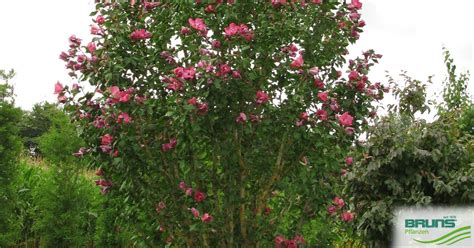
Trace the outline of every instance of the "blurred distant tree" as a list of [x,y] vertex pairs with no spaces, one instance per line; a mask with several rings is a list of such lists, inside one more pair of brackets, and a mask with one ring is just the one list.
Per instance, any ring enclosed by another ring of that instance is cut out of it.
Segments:
[[416,112],[422,114],[430,110],[429,105],[432,101],[427,101],[426,94],[426,90],[428,85],[432,83],[431,78],[429,76],[427,83],[414,79],[407,75],[406,71],[402,71],[399,76],[403,79],[403,83],[398,82],[389,75],[387,76],[390,84],[394,86],[392,91],[394,96],[399,100],[395,104],[391,104],[388,106],[389,112],[394,113],[398,113],[403,116],[413,119]]
[[25,148],[37,147],[37,141],[36,139],[48,131],[52,124],[52,116],[56,115],[59,110],[56,104],[45,102],[43,103],[39,103],[34,105],[31,111],[26,111],[20,123],[20,135],[24,144]]
[[7,102],[13,104],[14,104],[14,100],[13,98],[14,94],[14,90],[13,86],[9,83],[9,80],[13,78],[15,75],[15,73],[13,69],[7,72],[5,70],[1,69],[0,70],[0,81],[2,82],[0,85],[0,102]]
[[445,48],[443,48],[444,61],[445,63],[448,75],[444,81],[443,97],[444,103],[440,105],[439,111],[440,113],[451,112],[455,110],[460,110],[468,106],[470,101],[470,97],[467,89],[470,77],[469,72],[462,72],[458,74],[456,71],[457,68],[451,55],[449,51]]

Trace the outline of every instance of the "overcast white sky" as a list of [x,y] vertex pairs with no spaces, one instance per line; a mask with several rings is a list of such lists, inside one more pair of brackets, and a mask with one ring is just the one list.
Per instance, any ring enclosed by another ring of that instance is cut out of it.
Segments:
[[[372,48],[385,56],[371,74],[372,80],[384,82],[386,69],[394,76],[401,70],[406,70],[417,79],[425,79],[430,75],[435,75],[435,84],[430,91],[434,92],[439,91],[445,72],[441,48],[444,44],[451,52],[459,68],[472,71],[473,45],[472,11],[473,0],[452,0],[448,1],[438,0],[362,0],[363,5],[362,16],[367,24],[359,42],[350,49],[352,55],[357,56],[361,51]],[[0,30],[2,34],[0,41],[0,69],[16,69],[17,75],[13,81],[16,88],[16,104],[25,109],[30,109],[36,103],[43,101],[54,101],[53,86],[57,80],[66,83],[71,83],[63,64],[58,58],[59,53],[67,49],[68,43],[67,39],[72,33],[86,41],[90,39],[89,31],[90,19],[89,14],[93,9],[93,0],[49,0],[45,1],[29,0],[0,0]],[[471,96],[474,91],[473,81],[471,78],[470,88]]]

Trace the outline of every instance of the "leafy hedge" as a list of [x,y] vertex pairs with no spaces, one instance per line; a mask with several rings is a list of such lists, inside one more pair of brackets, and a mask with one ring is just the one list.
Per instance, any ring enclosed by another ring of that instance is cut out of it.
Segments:
[[13,211],[16,194],[13,187],[13,181],[16,176],[16,172],[17,160],[20,153],[21,145],[20,139],[17,135],[18,131],[17,124],[20,120],[21,116],[21,111],[8,102],[0,100],[0,207],[0,248],[10,244],[16,233],[17,233],[18,227],[14,219]]
[[11,243],[14,239],[19,227],[14,219],[14,211],[16,196],[14,189],[13,182],[17,174],[16,166],[21,147],[17,125],[21,118],[21,110],[14,107],[13,91],[13,87],[9,84],[8,80],[14,76],[14,72],[12,69],[8,74],[4,70],[0,70],[0,78],[3,82],[0,82],[0,247],[3,247]]
[[359,213],[359,228],[368,240],[376,240],[387,246],[390,235],[390,222],[392,215],[392,211],[396,206],[413,205],[421,206],[431,204],[465,204],[474,202],[474,172],[473,161],[469,159],[469,153],[462,141],[453,129],[453,125],[439,121],[434,123],[427,123],[419,121],[411,123],[398,117],[391,116],[381,121],[372,133],[367,145],[368,151],[364,158],[352,168],[347,175],[348,185],[348,194],[355,203]]
[[362,148],[362,154],[346,175],[346,194],[350,197],[358,212],[357,224],[356,228],[371,245],[384,247],[389,245],[393,209],[398,206],[455,205],[472,204],[474,200],[474,167],[473,106],[467,93],[468,74],[455,75],[455,67],[449,53],[444,51],[449,76],[445,84],[443,102],[435,106],[438,110],[437,119],[431,123],[415,118],[415,113],[422,113],[430,109],[430,102],[426,100],[426,84],[418,80],[414,80],[403,73],[402,76],[405,81],[404,88],[396,88],[394,92],[398,100],[398,106],[391,106],[389,115],[380,119],[368,133],[369,140]]

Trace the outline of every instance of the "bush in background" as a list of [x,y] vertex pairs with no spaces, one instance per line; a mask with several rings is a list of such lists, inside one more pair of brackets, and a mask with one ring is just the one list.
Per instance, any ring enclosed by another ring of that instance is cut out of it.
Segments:
[[83,171],[78,161],[72,154],[82,146],[82,140],[78,138],[76,129],[70,122],[68,116],[58,109],[52,109],[49,114],[51,121],[51,126],[48,131],[38,138],[38,143],[44,159],[48,164],[47,170],[33,193],[33,200],[37,207],[36,218],[32,229],[41,237],[40,245],[48,247],[85,247],[93,238],[97,213],[93,211],[95,198],[99,195],[91,180],[86,179],[82,176]]
[[50,128],[52,124],[51,118],[57,114],[58,110],[57,105],[51,103],[45,102],[43,103],[39,103],[34,105],[31,111],[24,111],[22,120],[19,124],[20,131],[20,135],[25,149],[33,148],[35,152],[34,156],[35,155],[40,155],[41,152],[37,149],[38,145],[37,138],[47,132]]
[[34,200],[33,195],[37,190],[39,185],[44,179],[46,175],[44,169],[35,164],[31,163],[25,159],[21,159],[18,165],[19,172],[15,183],[15,187],[18,197],[15,206],[16,221],[20,226],[20,231],[16,241],[16,243],[31,247],[38,247],[40,238],[37,232],[34,231],[33,226],[38,218],[37,214],[38,206]]
[[8,82],[14,75],[13,71],[6,73],[0,69],[0,78],[3,82],[0,85],[0,247],[4,247],[12,243],[15,239],[18,233],[19,227],[15,220],[14,210],[16,198],[16,193],[13,186],[14,181],[17,175],[17,165],[18,159],[21,149],[21,143],[18,134],[17,124],[21,118],[21,110],[13,106],[13,88]]
[[443,97],[444,102],[435,106],[438,110],[437,119],[431,123],[415,118],[415,113],[422,113],[430,109],[429,105],[426,101],[426,85],[422,82],[403,75],[406,85],[402,88],[396,88],[394,92],[398,100],[398,104],[392,107],[388,116],[381,118],[369,132],[363,155],[358,157],[358,161],[349,170],[346,177],[347,182],[345,192],[354,203],[358,213],[357,224],[358,231],[371,246],[380,247],[388,247],[391,235],[391,224],[393,209],[398,206],[418,206],[447,204],[452,205],[468,204],[474,202],[474,160],[472,155],[473,139],[470,133],[473,127],[472,122],[472,106],[467,95],[466,78],[462,76],[458,80],[452,75],[455,67],[447,52],[445,52],[449,78],[445,85]]
[[96,198],[100,196],[96,187],[92,184],[90,180],[78,175],[76,171],[66,166],[48,169],[37,185],[33,190],[33,199],[36,209],[33,226],[33,230],[40,239],[40,246],[49,247],[86,247],[94,239],[95,225],[95,220],[98,213],[94,210],[95,206]]
[[44,133],[36,139],[38,143],[39,147],[42,152],[42,157],[57,167],[72,165],[78,166],[81,160],[72,155],[79,150],[84,144],[83,140],[78,135],[76,126],[72,124],[69,117],[61,110],[56,107],[48,109],[48,117],[51,122],[50,127],[47,132]]

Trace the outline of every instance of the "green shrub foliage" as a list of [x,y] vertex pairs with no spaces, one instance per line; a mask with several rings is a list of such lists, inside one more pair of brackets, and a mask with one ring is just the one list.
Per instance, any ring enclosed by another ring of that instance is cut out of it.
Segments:
[[407,122],[396,117],[390,117],[383,120],[373,131],[367,145],[368,151],[365,159],[355,165],[347,175],[349,183],[349,190],[348,194],[356,204],[359,214],[361,229],[368,236],[369,240],[381,240],[381,237],[390,237],[390,220],[395,206],[421,206],[431,204],[465,204],[474,202],[474,168],[470,165],[469,156],[464,144],[452,133],[452,124],[439,122],[428,124],[421,121]]
[[[392,112],[386,117],[381,118],[374,127],[369,130],[367,142],[364,147],[366,151],[350,169],[346,177],[347,182],[346,193],[354,203],[358,213],[357,223],[358,230],[370,244],[379,247],[385,247],[389,245],[391,234],[390,227],[394,208],[400,206],[455,205],[472,204],[474,200],[474,176],[473,137],[469,133],[473,128],[471,119],[472,113],[471,108],[465,107],[469,101],[465,98],[466,92],[465,82],[455,82],[454,67],[447,52],[448,72],[451,80],[445,87],[445,102],[437,106],[440,111],[436,120],[431,123],[415,118],[417,112],[423,112],[429,109],[426,99],[426,84],[402,74],[406,84],[404,88],[395,89],[395,95],[400,98],[397,106],[392,106]],[[466,80],[463,76],[460,80]]]
[[50,127],[47,132],[44,133],[36,139],[39,145],[39,148],[42,152],[42,157],[54,165],[59,166],[70,164],[77,164],[79,160],[77,160],[73,154],[79,150],[83,146],[84,142],[78,135],[77,129],[74,124],[72,124],[69,117],[61,110],[55,107],[49,109],[48,117],[51,122]]
[[[13,106],[13,94],[12,87],[7,83],[0,84],[0,247],[4,247],[12,243],[15,239],[19,227],[15,221],[14,208],[14,204],[16,197],[13,184],[17,173],[17,163],[21,148],[21,144],[18,134],[17,124],[21,118],[21,110]],[[2,70],[0,73],[1,79],[6,81],[12,77],[14,73],[6,74]]]
[[97,214],[92,211],[98,192],[91,181],[81,176],[81,169],[76,158],[72,154],[81,147],[82,141],[77,135],[77,130],[70,122],[68,116],[58,109],[54,108],[50,112],[51,126],[48,131],[38,138],[39,147],[45,160],[49,167],[34,190],[32,195],[33,201],[37,210],[34,217],[33,230],[40,237],[40,246],[51,247],[84,247],[94,239],[95,221]]
[[93,209],[95,200],[93,199],[100,194],[90,181],[79,175],[75,170],[65,167],[57,167],[47,171],[41,179],[37,187],[33,191],[33,199],[36,209],[34,220],[33,229],[38,237],[40,237],[40,247],[86,247],[94,238],[96,213]]

